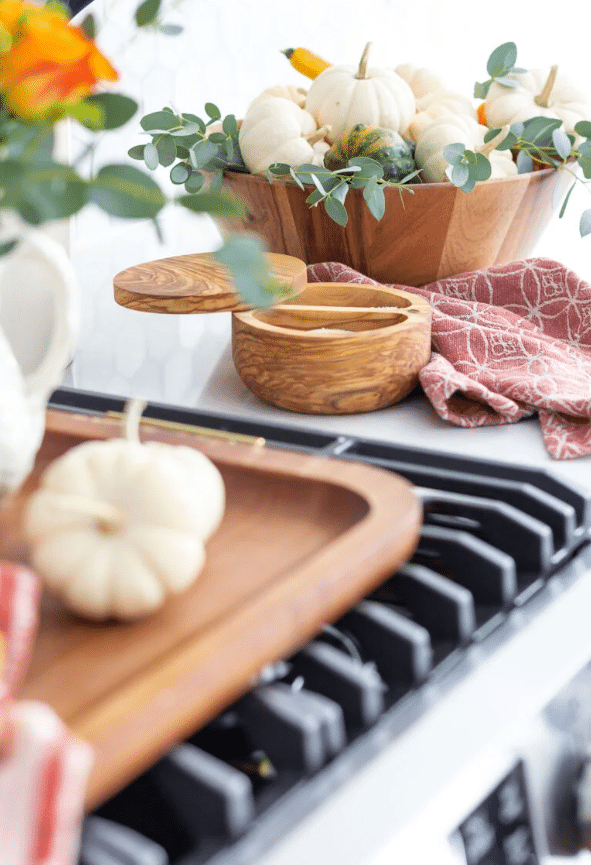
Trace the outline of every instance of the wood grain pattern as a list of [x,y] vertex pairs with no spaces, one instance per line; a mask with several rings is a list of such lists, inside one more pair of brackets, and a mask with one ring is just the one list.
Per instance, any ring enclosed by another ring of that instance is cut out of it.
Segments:
[[[315,414],[339,414],[371,411],[394,404],[406,396],[416,386],[419,371],[428,361],[430,354],[431,310],[425,299],[400,290],[348,284],[317,283],[304,290],[297,298],[273,308],[233,314],[232,349],[234,364],[244,383],[263,401],[284,409]],[[350,300],[351,304],[339,305],[338,299]]]
[[[142,263],[123,270],[114,277],[114,297],[118,304],[136,310],[159,313],[198,313],[220,311],[243,310],[249,308],[236,292],[232,278],[228,271],[209,254],[187,254]],[[287,255],[270,253],[267,257],[270,272],[273,279],[285,288],[297,293],[306,286],[306,263]]]
[[566,171],[558,175],[553,168],[479,184],[467,195],[450,183],[413,184],[401,193],[395,188],[385,189],[386,208],[384,217],[379,222],[371,215],[359,190],[350,190],[345,203],[349,218],[347,226],[341,227],[329,218],[322,207],[309,207],[305,200],[310,190],[301,190],[294,182],[277,180],[270,183],[263,177],[227,172],[224,181],[227,189],[242,199],[249,214],[242,220],[219,220],[225,228],[240,228],[257,232],[264,237],[270,250],[297,256],[308,264],[329,261],[341,262],[383,283],[413,286],[421,286],[440,278],[527,257],[542,234],[552,214],[552,194],[557,181],[565,189],[568,182]]
[[[70,615],[58,601],[46,595],[43,599],[40,628],[28,674],[18,696],[47,701],[75,732],[91,742],[97,754],[88,789],[86,807],[92,810],[246,690],[264,664],[287,656],[391,574],[412,552],[418,539],[422,508],[409,483],[391,473],[358,463],[203,438],[184,432],[144,426],[141,438],[197,447],[211,458],[222,472],[227,492],[227,510],[220,528],[208,544],[206,567],[190,590],[168,601],[156,614],[132,624],[93,624]],[[120,423],[105,418],[48,411],[47,431],[34,471],[20,495],[0,511],[0,556],[27,562],[21,528],[23,507],[43,468],[60,453],[84,440],[120,435]]]

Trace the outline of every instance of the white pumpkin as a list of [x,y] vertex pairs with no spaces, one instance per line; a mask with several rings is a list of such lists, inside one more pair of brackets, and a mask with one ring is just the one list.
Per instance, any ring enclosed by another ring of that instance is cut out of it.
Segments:
[[52,462],[42,475],[39,487],[29,499],[24,520],[25,535],[30,546],[32,565],[48,589],[61,598],[74,612],[91,619],[132,619],[156,610],[169,595],[183,591],[195,581],[205,561],[204,543],[219,526],[225,507],[225,488],[218,468],[204,455],[191,447],[114,439],[107,441],[90,441],[74,447]]
[[472,102],[462,94],[452,90],[442,89],[427,94],[417,100],[417,112],[408,127],[405,137],[417,141],[420,132],[436,118],[444,114],[467,116],[477,121],[477,112]]
[[485,153],[490,161],[492,170],[491,178],[506,177],[517,174],[517,167],[513,161],[509,150],[501,151],[493,150],[494,145],[501,137],[505,137],[506,131],[493,142],[484,144],[484,137],[488,129],[467,116],[444,114],[437,118],[420,133],[416,144],[415,157],[417,167],[421,169],[420,177],[425,182],[444,182],[448,180],[446,173],[449,164],[443,155],[443,150],[446,145],[454,143],[463,143],[468,149]]
[[366,68],[371,43],[367,43],[359,66],[339,65],[331,66],[319,74],[311,83],[306,99],[306,108],[314,117],[319,126],[330,126],[329,140],[332,144],[346,131],[359,123],[391,130],[401,133],[407,128],[416,110],[415,97],[408,83],[392,69],[376,68]]
[[272,164],[276,162],[284,163],[294,167],[304,163],[321,164],[329,145],[324,139],[328,128],[319,129],[313,116],[290,99],[274,96],[262,99],[257,99],[246,112],[239,131],[239,144],[243,159],[250,173],[255,174],[263,173]]
[[417,101],[428,94],[441,89],[446,88],[444,82],[435,72],[428,68],[424,67],[419,67],[410,63],[406,63],[395,66],[395,72],[403,78],[410,86]]
[[485,102],[485,111],[487,123],[492,128],[527,120],[536,116],[554,117],[563,120],[565,132],[573,132],[575,125],[579,120],[591,120],[591,105],[587,97],[580,88],[559,70],[557,66],[549,68],[535,69],[522,73],[512,73],[507,76],[518,81],[520,86],[515,88],[503,86],[495,82],[491,84]]
[[278,97],[291,100],[302,109],[305,105],[307,90],[301,87],[295,87],[291,85],[277,85],[266,89],[250,103],[248,110],[258,101],[272,97]]

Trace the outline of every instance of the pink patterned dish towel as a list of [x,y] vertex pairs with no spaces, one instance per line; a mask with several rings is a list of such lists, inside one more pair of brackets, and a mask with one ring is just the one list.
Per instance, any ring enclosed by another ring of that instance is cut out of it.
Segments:
[[[401,285],[393,286],[423,296],[432,306],[432,356],[418,377],[426,395],[440,417],[455,424],[468,427],[513,423],[538,413],[547,450],[554,459],[567,459],[591,454],[591,285],[558,262],[540,257],[496,266],[443,279],[418,288]],[[308,266],[308,282],[347,282],[378,284],[373,280],[342,264],[330,262]]]
[[77,859],[86,783],[93,761],[92,748],[72,734],[49,706],[35,701],[14,701],[12,697],[26,670],[37,628],[40,585],[34,573],[20,565],[0,560],[0,865],[74,865]]

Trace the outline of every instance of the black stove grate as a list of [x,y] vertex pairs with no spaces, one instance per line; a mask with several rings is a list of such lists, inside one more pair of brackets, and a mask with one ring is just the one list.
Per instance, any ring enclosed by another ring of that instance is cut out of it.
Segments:
[[[240,865],[253,862],[293,824],[378,749],[386,727],[390,738],[428,709],[424,683],[442,684],[470,671],[462,669],[470,646],[511,639],[512,611],[529,609],[588,543],[591,529],[591,496],[545,471],[338,436],[331,436],[166,406],[149,405],[146,416],[265,437],[268,444],[373,463],[403,475],[417,485],[426,513],[419,543],[412,560],[296,654],[262,671],[260,683],[85,820],[80,865]],[[62,388],[52,396],[51,407],[101,414],[124,409],[124,400]]]

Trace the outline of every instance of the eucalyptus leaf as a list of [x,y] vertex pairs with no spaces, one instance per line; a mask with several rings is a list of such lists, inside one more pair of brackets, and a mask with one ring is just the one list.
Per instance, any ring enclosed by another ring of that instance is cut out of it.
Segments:
[[289,169],[289,173],[292,178],[296,183],[303,191],[304,187],[303,183],[298,176],[295,170],[290,165]]
[[133,159],[144,161],[144,151],[145,145],[135,145],[128,150],[128,156]]
[[283,176],[291,173],[291,168],[288,164],[282,163],[274,163],[269,166],[267,170],[272,174],[276,176]]
[[236,117],[233,115],[227,115],[224,119],[222,124],[222,128],[226,135],[231,136],[235,135],[238,131],[238,127]]
[[205,122],[199,117],[191,113],[183,113],[181,119],[183,121],[188,121],[194,123],[196,123],[202,133],[205,134],[207,128]]
[[353,168],[359,168],[358,177],[372,177],[382,178],[384,174],[383,167],[376,160],[366,157],[353,157],[348,162],[348,167]]
[[144,151],[144,161],[147,168],[153,171],[157,169],[160,163],[158,149],[152,142],[145,144]]
[[324,206],[327,213],[330,218],[339,225],[346,226],[348,219],[347,211],[344,205],[338,200],[334,198],[328,197],[324,202]]
[[485,133],[484,137],[483,142],[486,143],[491,140],[495,137],[501,132],[501,128],[491,128]]
[[487,180],[491,177],[492,169],[491,164],[488,158],[481,153],[477,153],[475,164],[470,167],[470,177],[478,182]]
[[219,170],[221,171],[217,171],[211,176],[209,184],[209,189],[211,193],[220,193],[222,188],[223,182],[223,171]]
[[[334,185],[330,190],[331,197],[339,201],[344,204],[347,195],[349,190],[349,185],[344,181],[338,181],[338,179]],[[327,184],[325,182],[325,188],[327,188]]]
[[463,186],[460,187],[461,191],[467,194],[473,190],[476,182],[473,177],[469,177],[466,181]]
[[185,189],[187,193],[192,194],[198,193],[202,188],[205,182],[205,177],[200,171],[192,171],[190,176],[185,182]]
[[591,152],[586,152],[578,156],[577,160],[583,172],[584,177],[587,179],[591,179]]
[[203,168],[217,153],[217,146],[206,138],[198,142],[189,150],[191,167],[197,169]]
[[583,137],[587,138],[591,138],[591,121],[582,120],[577,122],[574,127],[575,132]]
[[453,143],[446,145],[443,149],[443,156],[450,165],[459,165],[462,163],[466,146],[462,143]]
[[122,218],[153,218],[162,208],[166,202],[166,197],[154,180],[133,166],[114,164],[102,166],[94,180],[89,183],[89,196],[101,209],[114,216]]
[[87,14],[84,18],[79,25],[80,28],[86,37],[91,40],[94,40],[96,35],[96,23],[93,14]]
[[315,206],[324,199],[325,195],[318,190],[319,189],[314,189],[306,199],[306,203],[307,203],[311,206]]
[[506,76],[495,77],[495,82],[505,87],[512,88],[517,88],[520,86],[519,82],[514,79],[510,78]]
[[87,96],[81,103],[93,109],[98,109],[101,113],[102,119],[98,127],[94,127],[92,123],[85,123],[81,120],[79,121],[90,128],[99,128],[103,130],[111,130],[119,128],[127,123],[136,113],[138,106],[137,102],[133,99],[124,95],[115,93],[100,93]]
[[194,195],[188,195],[182,196],[176,199],[177,203],[181,205],[195,213],[207,213],[214,216],[231,217],[239,217],[244,215],[244,206],[238,199],[233,196],[220,192],[211,192],[211,190],[207,190]]
[[213,253],[214,257],[222,264],[230,270],[237,290],[247,303],[253,307],[263,307],[272,305],[279,290],[274,286],[265,255],[266,249],[260,238],[252,234],[242,234],[236,233],[228,237],[221,248]]
[[18,237],[10,240],[6,241],[0,243],[0,257],[7,254],[13,250],[17,246],[19,242]]
[[518,170],[518,174],[528,173],[533,170],[533,161],[530,155],[524,151],[520,150],[517,156],[516,163]]
[[170,134],[176,137],[182,137],[194,135],[201,134],[201,130],[199,124],[190,122],[184,126],[180,129],[173,129],[173,127],[168,127]]
[[385,211],[385,194],[382,186],[376,185],[373,189],[370,196],[366,199],[368,207],[375,219],[379,221],[383,218]]
[[[508,150],[513,148],[517,142],[517,136],[513,132],[509,131],[505,137],[495,146],[495,150],[503,151]],[[486,135],[485,138],[486,141]]]
[[191,172],[191,167],[186,165],[185,163],[179,162],[171,170],[169,175],[171,182],[178,185],[182,185],[189,179]]
[[135,15],[135,20],[138,27],[143,27],[152,24],[157,18],[159,12],[161,0],[145,0],[136,8]]
[[177,156],[177,148],[175,140],[172,136],[164,135],[154,142],[157,149],[160,164],[164,167],[171,166]]
[[487,82],[476,82],[473,89],[473,94],[474,98],[485,100],[490,88],[492,81]]
[[219,109],[215,104],[211,103],[205,103],[205,110],[207,114],[211,121],[218,121],[221,117],[221,113]]
[[570,156],[571,150],[571,142],[563,128],[557,128],[552,131],[552,140],[555,150],[562,159],[565,160]]
[[515,42],[506,42],[495,48],[488,58],[487,65],[487,71],[492,78],[502,75],[507,71],[513,67],[516,62],[517,56],[517,48]]
[[[560,201],[560,197],[562,193],[562,185],[561,178],[558,174],[553,190],[552,199],[552,206],[554,211],[557,208]],[[576,180],[570,187],[565,197],[559,212],[559,218],[563,217],[567,205],[573,190],[576,185]]]
[[208,135],[208,140],[216,144],[224,143],[227,139],[227,135],[222,132],[215,132]]
[[469,181],[470,173],[468,166],[463,164],[457,164],[452,166],[451,177],[451,182],[455,185],[461,188]]
[[165,35],[174,36],[178,35],[182,33],[184,29],[182,25],[171,23],[165,23],[159,26],[158,31],[159,32]]
[[168,131],[176,128],[180,126],[180,119],[175,115],[167,111],[158,111],[144,116],[140,121],[141,128],[147,131]]
[[586,209],[582,214],[580,220],[579,227],[581,238],[591,233],[591,209]]

